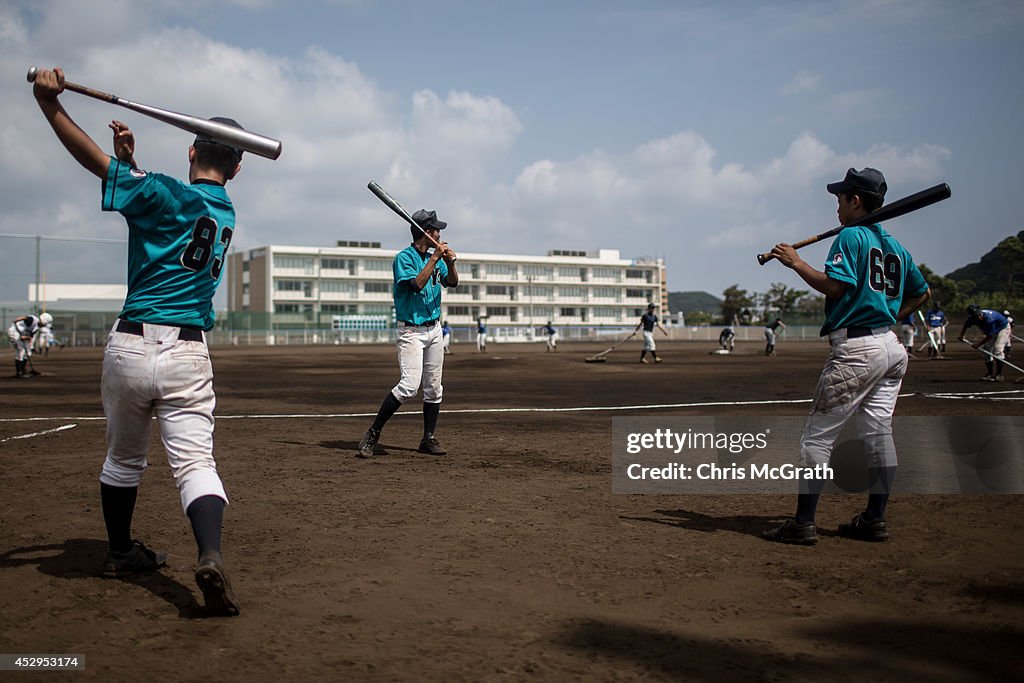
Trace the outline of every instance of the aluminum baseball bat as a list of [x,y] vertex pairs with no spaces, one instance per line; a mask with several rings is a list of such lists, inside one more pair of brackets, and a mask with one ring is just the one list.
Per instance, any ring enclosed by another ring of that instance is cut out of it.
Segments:
[[[839,233],[843,228],[848,227],[869,225],[890,220],[949,198],[952,194],[948,184],[943,183],[895,201],[876,210],[858,219],[856,223],[846,226],[840,226],[793,244],[794,249],[799,249],[831,237]],[[757,262],[762,265],[774,258],[770,252],[757,254]]]
[[917,314],[921,321],[926,334],[928,338],[928,341],[937,353],[939,352],[939,348],[932,335],[925,318],[923,313],[918,309]]
[[382,202],[410,224],[418,229],[436,247],[440,248],[440,243],[428,234],[397,201],[392,198],[381,186],[374,181],[370,181],[367,186],[369,190],[379,198]]
[[[70,82],[65,81],[64,89],[132,110],[176,127],[196,134],[202,133],[233,147],[267,158],[276,160],[280,156],[283,144],[278,140],[210,120],[126,100],[117,96]],[[33,83],[39,70],[34,66],[29,68],[27,75],[27,82]]]
[[[1024,369],[1017,366],[1002,358],[1001,362],[1005,365],[1010,367],[1024,374]],[[976,349],[989,357],[993,360],[1000,360],[992,353],[985,349],[977,346]],[[966,339],[960,338],[961,341],[972,346],[973,348],[973,343]]]

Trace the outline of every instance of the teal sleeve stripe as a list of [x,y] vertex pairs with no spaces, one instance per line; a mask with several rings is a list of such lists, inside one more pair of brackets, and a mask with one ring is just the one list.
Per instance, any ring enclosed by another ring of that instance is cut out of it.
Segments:
[[121,162],[115,158],[111,157],[108,165],[106,178],[103,183],[102,211],[114,211],[114,200],[117,187],[116,179]]

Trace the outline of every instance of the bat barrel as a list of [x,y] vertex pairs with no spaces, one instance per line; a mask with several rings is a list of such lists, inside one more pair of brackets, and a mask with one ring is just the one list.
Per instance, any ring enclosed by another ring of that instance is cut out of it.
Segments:
[[[192,133],[202,133],[235,148],[275,160],[281,155],[282,143],[278,140],[214,121],[126,100],[114,95],[66,81],[63,87],[67,90],[126,108]],[[30,82],[34,82],[39,70],[34,66],[29,68],[26,78]]]

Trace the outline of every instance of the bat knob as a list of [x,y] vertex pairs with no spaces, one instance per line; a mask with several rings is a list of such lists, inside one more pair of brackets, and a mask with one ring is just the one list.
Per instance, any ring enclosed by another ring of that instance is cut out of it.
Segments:
[[29,83],[33,83],[35,79],[38,72],[37,67],[31,66],[28,70],[26,78]]
[[764,265],[766,261],[764,254],[757,254],[756,258],[759,265]]

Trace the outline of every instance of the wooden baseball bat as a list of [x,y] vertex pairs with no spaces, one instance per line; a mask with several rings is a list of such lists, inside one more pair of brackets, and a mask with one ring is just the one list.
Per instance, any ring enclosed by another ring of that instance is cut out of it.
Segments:
[[381,186],[374,181],[370,181],[367,186],[369,190],[379,198],[382,202],[410,224],[418,229],[436,247],[440,248],[440,243],[428,234],[397,201],[392,198]]
[[[276,160],[280,156],[283,144],[277,140],[215,121],[171,111],[123,99],[117,96],[70,82],[65,81],[64,89],[132,110],[176,127],[196,134],[202,133],[233,147],[267,158]],[[33,83],[39,70],[34,66],[29,68],[26,81]]]
[[[952,194],[948,184],[943,183],[903,198],[886,205],[862,217],[855,223],[849,226],[840,226],[812,237],[800,241],[792,245],[796,249],[827,239],[839,233],[843,228],[848,227],[870,225],[890,220],[949,198]],[[774,258],[770,252],[757,254],[757,261],[761,265]]]

